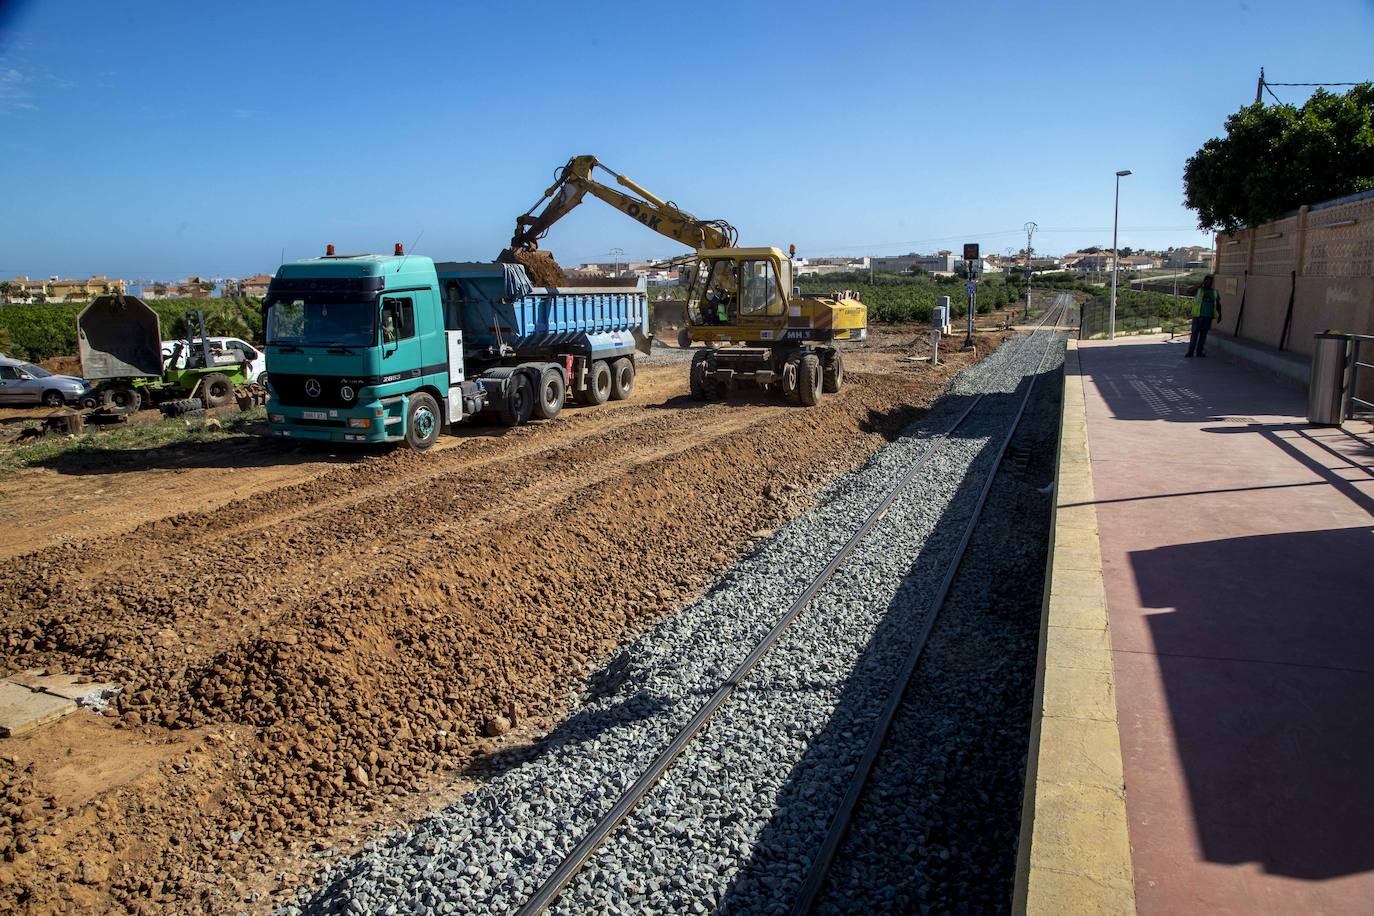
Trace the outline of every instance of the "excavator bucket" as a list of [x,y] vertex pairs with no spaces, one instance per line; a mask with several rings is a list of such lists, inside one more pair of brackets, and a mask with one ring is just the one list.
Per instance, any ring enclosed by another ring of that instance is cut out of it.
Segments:
[[558,287],[570,285],[568,279],[561,267],[549,252],[538,250],[529,251],[504,249],[497,258],[498,262],[519,264],[523,266],[531,283],[538,287]]

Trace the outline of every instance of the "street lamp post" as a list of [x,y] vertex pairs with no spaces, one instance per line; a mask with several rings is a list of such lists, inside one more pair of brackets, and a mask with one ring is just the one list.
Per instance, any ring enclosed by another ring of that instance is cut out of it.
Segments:
[[1119,198],[1120,179],[1133,173],[1129,170],[1120,170],[1115,173],[1116,178],[1112,248],[1113,258],[1113,263],[1108,328],[1108,339],[1114,339],[1115,332],[1119,259],[1118,244]]

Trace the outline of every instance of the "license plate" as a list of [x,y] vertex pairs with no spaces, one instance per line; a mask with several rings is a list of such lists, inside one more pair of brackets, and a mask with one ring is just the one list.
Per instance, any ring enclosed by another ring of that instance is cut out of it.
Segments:
[[303,418],[309,420],[322,420],[327,419],[327,413],[324,411],[313,411],[307,410],[303,412]]

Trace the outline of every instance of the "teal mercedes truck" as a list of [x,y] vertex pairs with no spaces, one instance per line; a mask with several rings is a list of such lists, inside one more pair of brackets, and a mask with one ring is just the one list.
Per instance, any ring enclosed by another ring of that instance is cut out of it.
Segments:
[[403,442],[418,450],[430,448],[449,425],[481,414],[510,426],[558,416],[568,398],[589,406],[630,397],[640,356],[650,351],[647,295],[641,287],[534,287],[520,264],[443,262],[404,253],[398,244],[393,255],[335,255],[330,245],[325,256],[282,264],[273,278],[264,301],[269,425],[273,437],[362,443]]

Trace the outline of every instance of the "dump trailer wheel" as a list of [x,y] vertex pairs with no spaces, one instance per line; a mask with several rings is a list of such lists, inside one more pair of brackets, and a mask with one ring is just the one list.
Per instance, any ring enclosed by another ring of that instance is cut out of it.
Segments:
[[541,376],[538,394],[534,404],[534,412],[540,419],[553,420],[560,414],[564,404],[566,393],[566,388],[562,374],[557,368],[550,367],[544,370]]
[[142,407],[143,398],[141,392],[133,386],[120,384],[110,387],[103,392],[102,399],[104,406],[120,412],[135,413]]
[[519,371],[510,377],[504,400],[498,404],[498,416],[502,424],[511,427],[523,425],[529,421],[534,411],[535,393],[527,374]]
[[42,394],[41,402],[44,406],[53,407],[62,407],[65,402],[64,395],[58,390],[48,390]]
[[597,406],[604,404],[611,397],[612,381],[612,374],[609,364],[604,360],[596,360],[588,369],[587,382],[581,393],[581,400],[584,405]]
[[442,417],[437,403],[431,395],[422,391],[411,395],[409,399],[405,437],[408,447],[418,451],[427,450],[436,442],[440,434],[442,425]]
[[814,406],[820,401],[823,382],[823,372],[819,357],[814,354],[806,354],[800,358],[797,377],[798,381],[796,397],[799,403],[804,406]]
[[611,374],[611,387],[610,398],[616,400],[625,400],[629,398],[634,388],[636,370],[633,360],[628,357],[622,357],[615,360],[610,366]]
[[678,345],[680,349],[690,349],[693,344],[690,333],[690,328],[685,326],[679,329],[677,337]]
[[709,363],[710,350],[701,350],[695,354],[690,368],[689,383],[690,394],[694,399],[702,401],[716,400],[719,396],[719,386],[716,379],[712,375]]
[[824,362],[823,392],[828,393],[837,393],[843,383],[844,371],[842,355],[839,351],[830,351],[829,359]]
[[230,403],[234,397],[234,388],[232,380],[226,375],[222,373],[209,373],[201,379],[201,399],[207,408],[215,408],[224,406]]

